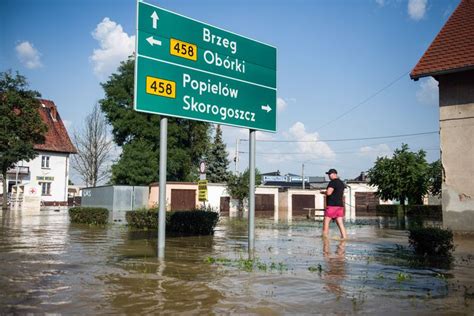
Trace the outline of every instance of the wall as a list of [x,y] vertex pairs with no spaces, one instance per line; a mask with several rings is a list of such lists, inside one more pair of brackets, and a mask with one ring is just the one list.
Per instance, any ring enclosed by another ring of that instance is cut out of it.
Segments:
[[447,227],[459,231],[474,231],[474,70],[460,73],[438,76],[440,96],[440,134],[441,156],[444,174],[442,190],[443,224]]
[[346,203],[345,216],[346,220],[354,221],[356,218],[356,207],[355,192],[376,192],[378,188],[370,186],[366,183],[360,182],[346,182],[347,187],[345,190],[345,205]]
[[[190,190],[196,190],[195,198],[195,203],[197,208],[203,203],[198,201],[198,186],[196,183],[182,182],[168,182],[166,186],[166,210],[169,211],[171,210],[171,192],[173,189]],[[158,200],[159,192],[159,183],[152,183],[149,188],[149,192],[148,207],[158,207],[159,203],[159,198]]]

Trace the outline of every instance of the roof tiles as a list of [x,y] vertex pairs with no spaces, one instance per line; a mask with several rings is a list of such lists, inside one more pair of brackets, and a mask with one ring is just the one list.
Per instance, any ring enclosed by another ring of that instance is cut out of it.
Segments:
[[34,145],[34,149],[39,150],[56,152],[71,153],[77,153],[77,151],[70,139],[68,133],[53,101],[42,99],[40,99],[41,106],[39,108],[39,113],[42,120],[47,126],[48,130],[45,136],[45,142],[41,144]]
[[474,0],[461,0],[461,2],[438,34],[410,74],[411,79],[417,79],[423,77],[474,69]]

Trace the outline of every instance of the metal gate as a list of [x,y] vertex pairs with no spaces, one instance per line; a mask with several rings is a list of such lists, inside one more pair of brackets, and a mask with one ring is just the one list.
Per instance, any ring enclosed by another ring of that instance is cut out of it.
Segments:
[[273,217],[275,208],[274,201],[274,194],[256,194],[255,197],[255,215],[261,217]]
[[295,217],[304,216],[305,218],[308,214],[308,211],[303,209],[306,208],[315,208],[315,196],[313,195],[301,195],[296,194],[292,195],[292,216]]
[[376,214],[376,206],[379,205],[379,200],[375,193],[376,192],[355,192],[355,204],[356,216],[375,216]]
[[220,216],[229,216],[230,210],[230,197],[220,197]]
[[171,189],[171,211],[181,211],[194,210],[196,207],[196,190],[188,189]]

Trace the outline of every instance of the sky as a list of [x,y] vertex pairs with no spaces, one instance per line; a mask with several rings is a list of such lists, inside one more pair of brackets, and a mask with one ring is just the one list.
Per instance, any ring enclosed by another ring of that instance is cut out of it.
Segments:
[[[336,168],[342,178],[351,179],[372,167],[377,156],[391,156],[395,149],[406,143],[414,150],[425,149],[430,162],[439,159],[439,116],[437,83],[432,77],[414,81],[409,78],[410,72],[458,4],[460,0],[388,0],[310,1],[252,0],[236,1],[218,0],[194,1],[148,0],[147,2],[277,47],[277,133],[257,132],[257,167],[262,173],[276,171],[300,174],[304,163],[305,175],[321,176],[330,168]],[[11,69],[27,77],[31,88],[40,92],[43,98],[54,100],[70,133],[81,128],[84,118],[104,95],[101,85],[116,69],[120,62],[134,52],[136,5],[135,0],[1,0],[0,5],[0,71]],[[232,169],[243,170],[248,167],[248,130],[224,126],[223,131]],[[233,162],[238,146],[238,166]],[[78,175],[73,173],[73,181],[78,181]]]

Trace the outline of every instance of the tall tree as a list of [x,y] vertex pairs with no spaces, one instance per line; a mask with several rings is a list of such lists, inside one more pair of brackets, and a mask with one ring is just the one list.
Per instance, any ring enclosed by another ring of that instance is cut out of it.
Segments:
[[[124,146],[133,142],[138,139],[147,143],[150,151],[158,158],[159,152],[160,116],[133,111],[134,71],[134,59],[130,57],[127,61],[122,62],[117,72],[111,75],[108,81],[102,84],[106,97],[100,101],[101,107],[106,115],[108,121],[112,126],[113,137],[117,145]],[[168,163],[167,170],[168,180],[181,181],[193,181],[197,178],[199,161],[205,153],[210,141],[210,124],[206,123],[183,119],[169,118],[168,123]],[[136,169],[138,175],[149,171],[148,161],[141,161],[141,164],[133,164],[128,167]],[[119,176],[115,174],[120,168],[112,168],[112,179],[120,179],[126,183],[127,177]],[[128,161],[123,154],[118,162],[122,168],[127,168]],[[151,173],[158,174],[158,165]],[[130,182],[136,181],[130,178]],[[143,185],[149,184],[143,181]]]
[[10,71],[0,73],[0,165],[3,181],[3,199],[2,210],[7,209],[7,170],[13,167],[14,164],[22,160],[30,160],[36,157],[37,153],[34,149],[34,145],[44,142],[44,136],[47,131],[47,126],[43,123],[39,114],[40,103],[38,99],[41,95],[36,91],[29,89],[26,78],[18,73],[14,74]]
[[429,171],[428,169],[430,185],[429,189],[430,193],[434,196],[441,196],[442,186],[442,164],[440,158],[436,161],[432,162],[429,166]]
[[158,176],[157,170],[158,168],[158,157],[152,149],[152,145],[147,142],[147,141],[139,139],[135,139],[132,141],[125,144],[119,160],[116,164],[112,166],[112,182],[116,184],[127,185],[140,185],[149,184],[157,180]]
[[209,152],[207,156],[207,178],[210,182],[217,183],[224,183],[228,180],[230,173],[228,169],[229,164],[228,155],[226,149],[226,145],[223,141],[222,136],[222,131],[220,125],[217,125],[213,144],[210,147]]
[[[237,200],[238,204],[237,206],[240,216],[243,216],[244,205],[248,199],[250,191],[249,189],[250,173],[248,168],[243,174],[237,175],[230,174],[230,175],[227,181],[227,191],[229,195],[233,198]],[[261,184],[261,175],[259,171],[260,170],[256,170],[255,175],[255,181],[256,185]]]
[[425,158],[426,154],[422,149],[416,153],[409,151],[409,146],[404,143],[400,149],[396,149],[392,158],[384,157],[377,158],[374,167],[369,170],[368,174],[369,180],[369,184],[378,187],[377,195],[383,199],[398,199],[403,206],[408,198],[408,204],[421,204],[423,196],[428,192],[429,187],[428,164]]
[[72,156],[72,166],[79,174],[86,186],[95,186],[100,182],[104,180],[108,177],[109,173],[111,155],[111,151],[113,147],[113,142],[108,133],[106,120],[97,103],[93,108],[92,112],[85,118],[84,126],[80,131],[76,131],[73,136],[73,141],[78,153]]

